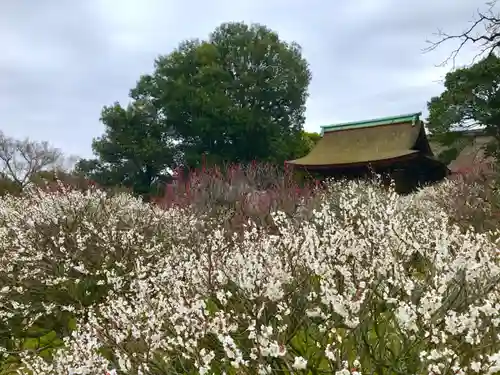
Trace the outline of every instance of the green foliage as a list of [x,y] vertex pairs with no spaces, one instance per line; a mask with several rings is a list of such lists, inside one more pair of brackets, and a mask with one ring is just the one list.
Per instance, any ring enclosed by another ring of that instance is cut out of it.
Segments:
[[307,90],[311,75],[298,44],[282,42],[276,33],[261,25],[248,25],[241,23],[228,23],[216,28],[207,41],[192,40],[184,41],[171,53],[157,58],[153,74],[142,76],[131,92],[132,103],[125,109],[118,104],[103,109],[101,121],[105,124],[105,135],[93,141],[94,160],[81,160],[76,167],[79,172],[103,186],[126,186],[143,197],[158,192],[157,185],[169,180],[168,170],[173,170],[176,166],[199,167],[202,162],[209,166],[228,162],[249,162],[255,160],[282,163],[287,159],[302,156],[309,151],[318,136],[302,131]]
[[321,139],[321,134],[314,132],[305,132],[303,133],[311,148]]
[[249,162],[253,160],[281,162],[294,155],[302,142],[301,133],[304,117],[307,88],[311,77],[307,63],[301,55],[300,47],[294,43],[289,44],[281,41],[276,33],[261,25],[248,25],[241,23],[226,23],[217,28],[206,41],[193,40],[184,42],[173,52],[157,59],[154,73],[142,77],[132,93],[133,99],[149,98],[166,114],[165,121],[181,141],[184,163],[191,167],[198,166],[205,154],[207,164],[217,164],[222,161]]
[[310,132],[302,131],[302,140],[299,144],[294,151],[294,156],[297,157],[302,157],[308,154],[314,147],[321,138],[321,134],[314,132]]
[[0,196],[6,195],[8,194],[12,195],[16,195],[20,193],[21,191],[21,187],[17,183],[6,177],[0,177]]
[[476,124],[484,125],[487,134],[493,136],[494,141],[488,146],[488,152],[493,155],[498,155],[500,138],[500,59],[493,54],[471,66],[458,69],[447,74],[445,78],[445,90],[440,96],[431,98],[428,104],[429,113],[428,124],[429,129],[434,139],[451,148],[458,148],[463,147],[463,139],[457,144],[458,137],[449,135],[450,130],[457,128],[463,129]]
[[173,140],[164,124],[160,121],[157,109],[151,103],[139,100],[134,102],[124,109],[117,103],[110,107],[104,107],[101,118],[106,130],[104,135],[94,140],[92,147],[98,158],[93,160],[80,160],[76,167],[76,171],[86,176],[103,187],[122,186],[132,189],[136,194],[148,196],[156,184],[169,178],[169,174],[166,169],[173,164],[175,153],[175,148]]

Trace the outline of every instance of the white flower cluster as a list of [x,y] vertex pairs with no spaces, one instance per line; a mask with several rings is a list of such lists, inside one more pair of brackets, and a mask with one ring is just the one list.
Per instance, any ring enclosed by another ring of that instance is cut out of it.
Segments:
[[[498,247],[487,234],[462,231],[448,222],[447,214],[425,199],[425,193],[403,198],[369,185],[354,183],[333,184],[309,219],[298,222],[277,211],[272,216],[279,232],[271,232],[248,223],[243,237],[234,234],[216,218],[200,217],[187,210],[160,210],[125,195],[107,196],[100,191],[48,193],[0,200],[0,327],[12,327],[8,334],[0,333],[4,361],[19,359],[18,373],[40,375],[120,373],[141,375],[178,374],[306,374],[310,373],[361,374],[500,374],[500,264]],[[45,357],[43,345],[27,349],[23,339],[35,327],[44,327],[65,339]],[[76,327],[61,329],[59,322],[76,321]]]

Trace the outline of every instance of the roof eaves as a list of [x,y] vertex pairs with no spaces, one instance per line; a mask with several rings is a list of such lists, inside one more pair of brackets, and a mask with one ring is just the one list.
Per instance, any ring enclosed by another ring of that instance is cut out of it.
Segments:
[[416,113],[406,114],[395,116],[359,121],[336,124],[331,125],[321,126],[321,133],[334,131],[351,129],[368,127],[401,123],[406,123],[410,121],[416,123],[421,115],[421,111]]

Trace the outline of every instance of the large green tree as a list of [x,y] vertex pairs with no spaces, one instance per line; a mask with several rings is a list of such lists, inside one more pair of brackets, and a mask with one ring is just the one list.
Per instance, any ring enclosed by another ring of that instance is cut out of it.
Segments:
[[500,60],[496,55],[492,54],[473,65],[452,71],[446,75],[444,84],[445,90],[440,96],[431,98],[428,104],[429,113],[428,126],[432,137],[441,143],[449,147],[449,153],[450,157],[458,152],[460,147],[464,147],[465,138],[460,137],[460,133],[450,131],[471,128],[469,127],[483,126],[487,134],[492,136],[493,141],[488,145],[487,150],[490,154],[499,156],[500,146]]
[[80,160],[76,167],[77,172],[82,173],[100,185],[106,187],[122,186],[131,189],[137,194],[147,197],[152,193],[157,185],[169,179],[171,171],[170,167],[174,165],[176,149],[174,139],[162,121],[157,109],[150,101],[142,100],[133,101],[126,109],[117,103],[109,107],[104,107],[102,113],[101,120],[105,127],[105,133],[100,137],[93,140],[92,148],[97,158],[90,160]]
[[133,98],[151,100],[157,108],[161,108],[166,126],[174,131],[179,140],[184,163],[188,166],[197,166],[203,158],[209,163],[230,162],[268,161],[281,163],[288,158],[294,157],[302,151],[304,139],[302,133],[307,90],[311,77],[306,60],[302,56],[298,44],[281,41],[276,33],[261,25],[247,25],[243,23],[225,23],[216,29],[206,41],[192,40],[183,42],[173,53],[157,58],[153,74],[143,76],[131,94]]
[[101,119],[105,127],[105,135],[94,140],[92,147],[96,158],[92,160],[80,160],[76,169],[102,186],[125,186],[144,197],[155,191],[155,184],[169,179],[171,170],[178,166],[197,167],[203,160],[210,164],[233,162],[267,161],[281,163],[286,159],[302,156],[312,143],[303,133],[305,103],[311,75],[298,45],[281,41],[276,33],[261,25],[248,25],[241,23],[226,23],[217,28],[206,41],[192,40],[183,42],[172,52],[156,59],[154,73],[142,76],[130,93],[131,103],[126,109],[117,104],[103,109]]

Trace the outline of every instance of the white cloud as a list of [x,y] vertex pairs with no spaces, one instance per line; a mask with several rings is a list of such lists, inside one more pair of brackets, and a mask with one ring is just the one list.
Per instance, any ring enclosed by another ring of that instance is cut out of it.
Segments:
[[[453,48],[452,44],[429,54],[422,54],[425,42],[438,27],[454,32],[464,29],[477,8],[483,5],[483,0],[424,0],[417,2],[403,2],[396,0],[341,0],[328,2],[324,0],[243,0],[239,1],[219,0],[208,2],[197,0],[174,1],[170,0],[89,0],[82,2],[66,0],[46,0],[42,2],[0,2],[0,42],[4,51],[0,55],[0,114],[2,118],[2,131],[16,137],[29,137],[50,141],[68,153],[89,156],[91,140],[103,132],[99,119],[101,107],[117,100],[126,102],[128,93],[141,74],[151,71],[156,55],[169,53],[182,40],[195,37],[204,38],[223,21],[241,21],[262,23],[277,31],[283,39],[300,43],[313,73],[307,111],[306,130],[317,130],[324,124],[424,110],[428,99],[443,89],[439,81],[451,67],[435,68]],[[470,61],[475,50],[468,48],[459,56],[458,65]]]

